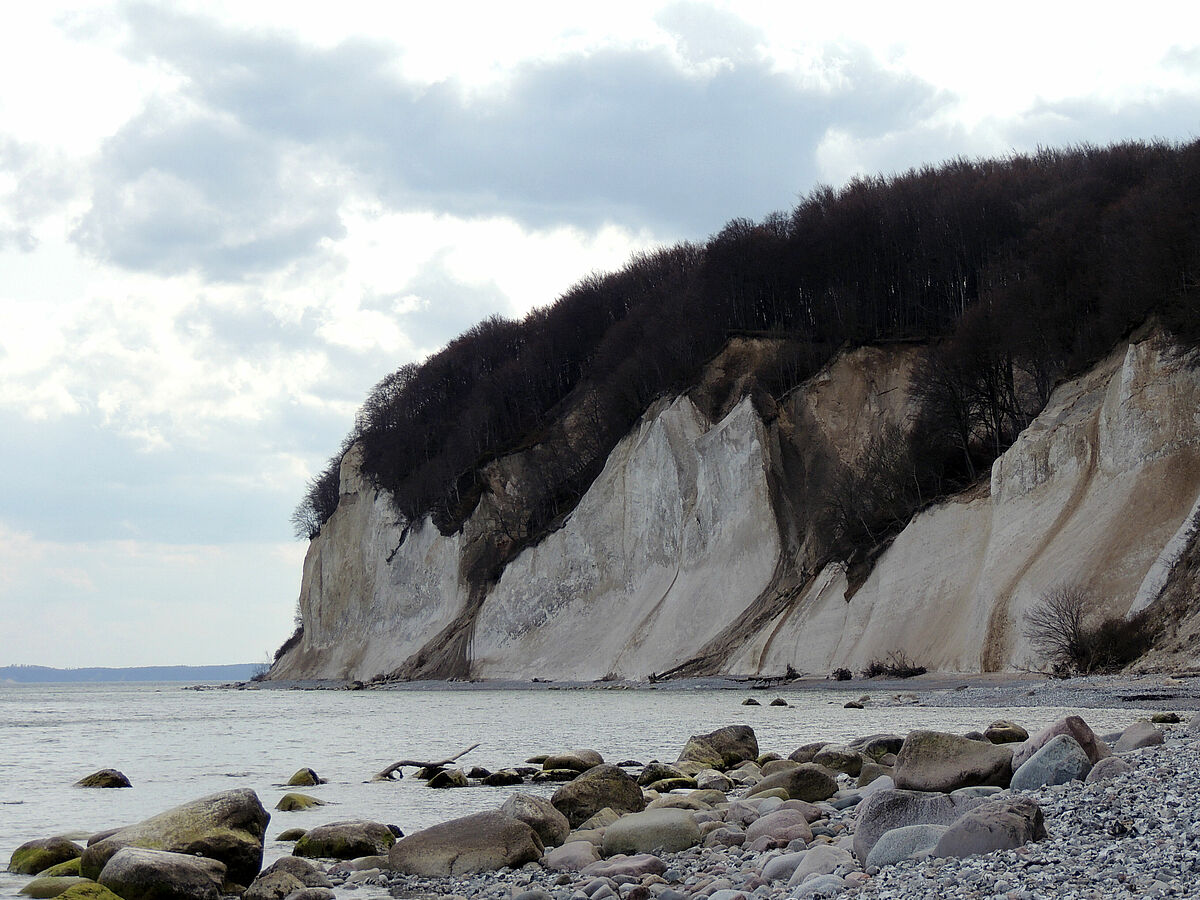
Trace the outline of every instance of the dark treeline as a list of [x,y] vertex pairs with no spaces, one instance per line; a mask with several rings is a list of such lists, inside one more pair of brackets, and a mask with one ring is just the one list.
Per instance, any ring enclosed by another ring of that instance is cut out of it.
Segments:
[[839,190],[817,187],[791,212],[756,222],[736,219],[702,245],[685,244],[637,256],[618,272],[588,276],[551,305],[517,322],[496,317],[483,321],[422,363],[403,366],[378,384],[363,405],[351,435],[311,487],[293,517],[299,536],[314,537],[337,505],[338,463],[351,442],[361,441],[364,472],[394,496],[398,513],[413,522],[428,514],[446,534],[459,527],[487,490],[486,464],[522,450],[529,479],[517,511],[509,504],[498,523],[514,547],[535,538],[575,504],[600,470],[610,450],[655,400],[691,388],[706,362],[735,334],[777,337],[785,349],[764,381],[776,397],[814,373],[841,348],[894,339],[930,339],[932,348],[913,380],[923,416],[908,433],[881,434],[858,465],[840,474],[829,490],[831,552],[846,559],[861,544],[876,544],[933,495],[974,481],[1044,405],[1056,380],[1081,371],[1152,314],[1186,340],[1200,338],[1195,299],[1200,260],[1200,144],[1128,143],[1100,149],[1087,146],[991,161],[957,160],[892,177],[858,178]]

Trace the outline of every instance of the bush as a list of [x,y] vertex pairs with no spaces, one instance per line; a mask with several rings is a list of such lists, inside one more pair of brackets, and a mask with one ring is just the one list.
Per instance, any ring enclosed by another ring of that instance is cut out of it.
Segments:
[[1097,601],[1081,588],[1073,585],[1060,585],[1047,593],[1025,616],[1024,635],[1049,667],[1049,674],[1062,678],[1075,675],[1116,671],[1133,662],[1149,650],[1156,633],[1145,611],[1130,618],[1109,617],[1090,627],[1086,621],[1090,610],[1096,607]]
[[861,675],[865,678],[871,678],[882,676],[904,679],[927,673],[927,668],[923,666],[916,666],[904,651],[892,651],[885,660],[877,658],[869,662],[866,668],[862,670]]
[[844,667],[835,669],[832,673],[833,679],[837,681],[844,681],[852,679],[852,673],[850,669]]

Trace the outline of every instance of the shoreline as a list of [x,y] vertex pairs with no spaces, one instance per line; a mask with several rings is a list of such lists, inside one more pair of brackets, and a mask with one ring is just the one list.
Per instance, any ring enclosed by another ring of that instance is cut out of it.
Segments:
[[1019,673],[975,674],[930,673],[906,679],[886,678],[838,680],[805,676],[785,682],[720,676],[664,681],[570,681],[524,680],[420,681],[371,684],[332,680],[250,682],[221,685],[217,689],[242,690],[335,690],[414,691],[668,691],[741,691],[763,703],[766,696],[830,692],[845,694],[849,700],[868,695],[873,705],[921,705],[933,707],[1060,707],[1168,710],[1200,710],[1200,675],[1190,674],[1103,675],[1056,679]]

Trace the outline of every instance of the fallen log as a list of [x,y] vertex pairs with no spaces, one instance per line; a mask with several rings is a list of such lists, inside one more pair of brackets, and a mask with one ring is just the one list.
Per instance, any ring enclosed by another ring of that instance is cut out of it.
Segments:
[[454,755],[442,760],[433,762],[408,759],[397,761],[373,776],[372,781],[392,780],[396,777],[403,777],[402,768],[407,766],[421,768],[439,768],[450,764],[478,747],[481,743],[476,743]]

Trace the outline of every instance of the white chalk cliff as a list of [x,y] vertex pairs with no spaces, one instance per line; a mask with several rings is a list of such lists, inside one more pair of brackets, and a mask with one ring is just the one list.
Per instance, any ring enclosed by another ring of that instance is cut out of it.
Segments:
[[407,677],[596,679],[608,675],[641,678],[681,666],[691,673],[780,674],[786,667],[821,675],[900,650],[931,669],[960,672],[1000,671],[1034,661],[1021,629],[1022,614],[1047,590],[1062,583],[1081,586],[1103,601],[1105,613],[1119,615],[1153,605],[1169,586],[1179,561],[1194,547],[1200,519],[1200,370],[1195,359],[1154,330],[1119,348],[1090,372],[1057,388],[1046,408],[992,468],[990,486],[934,506],[917,515],[876,561],[865,581],[851,589],[842,566],[813,566],[816,498],[805,495],[806,477],[835,459],[849,462],[885,422],[902,427],[912,410],[906,387],[919,347],[862,348],[840,357],[766,413],[745,397],[713,423],[687,395],[656,405],[610,455],[602,473],[562,526],[519,553],[495,580],[474,575],[472,549],[494,521],[481,506],[455,535],[444,536],[428,521],[406,525],[361,475],[354,449],[343,460],[339,508],[308,549],[300,598],[304,635],[276,662],[271,678],[366,679],[395,672]]

